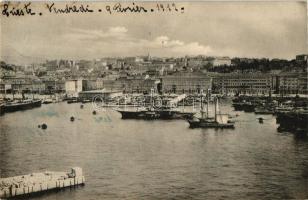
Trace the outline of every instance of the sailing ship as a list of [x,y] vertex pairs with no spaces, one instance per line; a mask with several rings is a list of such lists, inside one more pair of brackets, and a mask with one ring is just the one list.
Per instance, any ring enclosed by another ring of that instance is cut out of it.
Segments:
[[230,121],[229,116],[228,114],[221,114],[219,110],[219,105],[218,98],[215,98],[214,101],[214,117],[210,117],[209,114],[209,93],[208,91],[207,98],[208,98],[207,103],[207,107],[206,112],[204,111],[203,98],[203,94],[201,94],[201,109],[200,114],[201,112],[201,117],[194,117],[193,119],[189,119],[187,120],[190,125],[190,128],[234,128],[234,122]]

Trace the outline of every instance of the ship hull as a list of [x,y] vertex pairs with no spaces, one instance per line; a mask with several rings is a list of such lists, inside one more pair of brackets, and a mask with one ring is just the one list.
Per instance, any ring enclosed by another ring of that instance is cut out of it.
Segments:
[[163,120],[182,119],[190,119],[193,117],[194,113],[187,112],[185,113],[180,112],[176,111],[167,110],[161,111],[162,110],[150,111],[124,111],[118,110],[119,113],[121,113],[122,119],[141,119],[150,120],[159,119]]
[[247,104],[243,105],[243,111],[246,112],[254,112],[255,110],[255,106],[250,104]]
[[256,109],[255,114],[259,114],[268,115],[274,114],[274,112],[273,111],[261,110],[257,110]]
[[237,103],[233,103],[232,105],[235,111],[242,111],[243,109],[243,104]]
[[7,105],[4,105],[4,112],[14,112],[24,110],[31,109],[36,107],[40,107],[42,102],[40,101],[42,100],[37,100],[29,102],[23,103],[25,102],[8,105],[10,104]]
[[5,109],[4,106],[5,105],[0,105],[0,115],[2,115],[6,112],[5,111],[4,109]]
[[235,128],[233,123],[229,123],[225,124],[218,123],[214,121],[200,121],[188,120],[189,124],[190,124],[190,128],[209,128],[226,129],[233,129]]
[[181,112],[169,110],[165,110],[167,111],[157,111],[158,115],[159,113],[159,118],[162,119],[170,120],[171,119],[189,119],[193,117],[194,113],[187,112],[185,113],[186,112]]
[[291,131],[304,130],[307,134],[308,128],[308,123],[307,125],[308,117],[308,113],[306,112],[286,112],[284,113],[278,113],[276,119],[276,123],[279,124],[279,127],[278,127],[280,131],[284,130],[285,131]]
[[143,117],[144,111],[120,111],[118,110],[119,113],[121,113],[122,119],[139,119]]
[[239,111],[250,112],[254,112],[255,110],[255,105],[251,104],[243,103],[233,103],[232,105],[235,111]]

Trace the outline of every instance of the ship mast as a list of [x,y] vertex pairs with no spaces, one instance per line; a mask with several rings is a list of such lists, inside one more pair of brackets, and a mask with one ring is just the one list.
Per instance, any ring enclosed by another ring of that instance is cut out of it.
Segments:
[[215,122],[217,122],[217,106],[218,100],[219,99],[215,98],[215,104],[214,108],[215,114]]
[[207,95],[207,108],[206,106],[207,119],[209,116],[209,103],[210,101],[209,96],[210,92],[208,91],[210,91],[208,88]]
[[203,90],[201,90],[201,118],[204,118],[204,112],[203,99]]
[[153,98],[154,92],[154,88],[151,88],[150,102],[150,108],[152,109],[154,106]]

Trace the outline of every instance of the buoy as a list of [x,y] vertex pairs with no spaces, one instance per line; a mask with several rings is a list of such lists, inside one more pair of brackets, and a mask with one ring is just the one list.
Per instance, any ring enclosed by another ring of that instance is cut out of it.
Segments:
[[263,118],[261,117],[259,118],[257,119],[259,119],[259,123],[263,123]]
[[80,108],[83,109],[84,105],[80,105]]
[[96,111],[95,110],[91,113],[94,115],[96,115]]
[[44,122],[41,126],[42,129],[47,129],[47,126]]
[[73,122],[75,118],[72,116],[70,119],[70,121],[72,121]]

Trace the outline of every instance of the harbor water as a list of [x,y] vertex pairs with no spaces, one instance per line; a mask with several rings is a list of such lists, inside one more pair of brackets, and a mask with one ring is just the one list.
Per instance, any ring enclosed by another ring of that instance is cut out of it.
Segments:
[[[56,199],[60,200],[71,199],[82,200],[95,199],[295,199],[303,199],[308,198],[308,139],[289,133],[278,133],[275,116],[269,115],[257,115],[253,113],[233,112],[229,102],[221,106],[225,112],[239,115],[235,120],[235,129],[220,130],[210,129],[190,129],[188,123],[183,120],[122,120],[120,114],[112,109],[98,110],[96,115],[92,114],[93,108],[91,104],[87,104],[81,109],[79,104],[69,104],[62,102],[60,103],[43,105],[39,108],[6,114],[0,117],[0,178],[9,177],[48,170],[57,171],[63,171],[71,167],[78,166],[82,168],[86,181],[85,186],[58,192],[53,192],[33,197],[33,199],[51,200]],[[37,127],[42,123],[48,125],[46,130]],[[264,118],[262,125],[257,121],[260,116]],[[73,115],[74,121],[69,120]]]

